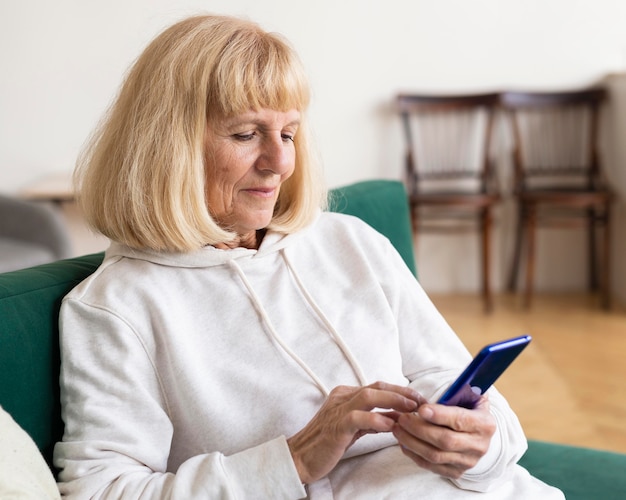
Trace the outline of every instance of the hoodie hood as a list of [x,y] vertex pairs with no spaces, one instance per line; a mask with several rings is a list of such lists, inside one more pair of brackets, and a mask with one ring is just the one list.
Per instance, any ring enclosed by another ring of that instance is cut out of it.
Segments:
[[292,244],[310,230],[310,226],[302,230],[288,235],[268,230],[261,243],[259,249],[236,248],[232,249],[218,249],[212,246],[206,246],[201,249],[189,252],[166,252],[151,250],[143,250],[135,249],[119,243],[113,242],[106,251],[105,258],[123,257],[133,259],[142,260],[165,266],[191,268],[206,268],[226,264],[232,260],[252,258],[252,259],[261,258],[266,255],[278,252]]
[[282,338],[276,329],[266,308],[239,262],[248,259],[258,259],[278,253],[285,267],[291,275],[301,296],[315,314],[327,333],[339,348],[361,385],[368,385],[363,370],[335,327],[324,313],[310,293],[288,256],[287,249],[306,234],[319,220],[319,214],[315,221],[308,227],[295,233],[286,235],[268,230],[258,249],[237,248],[233,249],[218,249],[212,246],[208,246],[196,251],[183,253],[169,252],[160,252],[149,250],[136,250],[114,242],[106,253],[106,259],[126,258],[146,261],[165,266],[181,268],[207,268],[219,266],[225,266],[230,269],[233,280],[238,281],[242,290],[248,297],[267,333],[294,362],[308,375],[325,397],[331,392],[314,372]]

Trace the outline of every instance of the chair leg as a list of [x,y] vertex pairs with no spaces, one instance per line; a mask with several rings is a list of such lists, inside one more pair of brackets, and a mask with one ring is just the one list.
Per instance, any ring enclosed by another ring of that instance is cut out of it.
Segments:
[[524,226],[526,245],[526,279],[524,295],[524,307],[528,309],[530,308],[534,284],[536,233],[536,207],[532,206],[527,206],[525,215],[523,219],[525,220]]
[[514,248],[514,254],[511,266],[508,284],[508,291],[513,292],[517,287],[521,254],[521,250],[523,242],[524,220],[521,205],[518,209],[518,212],[516,224]]
[[611,283],[610,284],[611,268],[611,243],[610,206],[608,202],[604,210],[604,233],[602,255],[603,257],[601,283],[601,295],[602,307],[607,310],[610,309]]
[[413,239],[414,248],[417,249],[418,222],[418,209],[416,205],[412,203],[409,203],[411,224]]
[[595,208],[592,207],[587,210],[588,234],[588,274],[589,290],[594,291],[598,290],[598,255],[596,250],[597,248],[597,229],[596,224],[597,216]]
[[491,208],[488,207],[482,210],[481,216],[482,236],[482,289],[484,305],[484,309],[486,313],[490,313],[493,309],[493,298],[490,284],[491,284],[490,274],[491,250],[491,235],[492,219]]

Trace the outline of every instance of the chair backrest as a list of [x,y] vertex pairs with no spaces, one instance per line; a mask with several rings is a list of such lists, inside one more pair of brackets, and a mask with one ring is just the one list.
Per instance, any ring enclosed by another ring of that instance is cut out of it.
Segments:
[[499,100],[498,93],[438,96],[415,94],[401,94],[397,96],[397,102],[403,125],[406,146],[405,161],[406,176],[409,190],[413,195],[420,191],[439,190],[468,190],[478,192],[489,192],[493,186],[493,171],[489,157],[494,119]]
[[[60,357],[58,342],[58,316],[62,298],[77,284],[94,272],[103,259],[103,254],[99,253],[16,271],[0,274],[0,404],[32,438],[50,464],[54,444],[61,439],[63,432],[59,398],[59,379]],[[359,216],[389,238],[396,246],[410,268],[415,270],[408,210],[404,188],[401,182],[380,180],[359,183],[330,191],[332,210]]]
[[506,92],[501,95],[501,103],[510,118],[514,141],[515,186],[517,191],[522,191],[528,188],[558,186],[592,189],[598,187],[601,181],[600,159],[598,150],[600,107],[606,96],[606,91],[602,88],[594,88],[580,91],[564,92]]

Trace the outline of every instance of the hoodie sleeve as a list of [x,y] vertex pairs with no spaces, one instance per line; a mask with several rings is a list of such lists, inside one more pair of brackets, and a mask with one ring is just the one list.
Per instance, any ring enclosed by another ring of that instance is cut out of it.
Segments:
[[60,469],[59,487],[65,498],[109,498],[122,499],[159,498],[163,499],[252,498],[297,499],[306,495],[292,460],[285,438],[280,437],[228,456],[215,451],[189,458],[174,471],[167,470],[174,428],[156,369],[143,343],[129,324],[109,310],[89,305],[74,299],[66,299],[61,309],[60,323],[61,337],[61,397],[65,430],[63,441],[55,447],[55,465]]
[[[471,360],[471,356],[458,337],[436,308],[395,250],[390,244],[385,259],[388,265],[383,282],[397,321],[403,365],[403,370],[411,385],[430,401],[435,401]],[[518,419],[502,395],[493,386],[489,391],[491,411],[497,421],[497,429],[488,452],[475,467],[454,483],[461,488],[478,491],[487,491],[512,475],[513,467],[527,449],[527,441]]]

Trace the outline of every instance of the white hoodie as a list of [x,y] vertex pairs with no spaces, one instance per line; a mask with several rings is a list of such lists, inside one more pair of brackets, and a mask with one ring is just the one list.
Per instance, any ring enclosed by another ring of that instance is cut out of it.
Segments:
[[113,244],[99,269],[65,297],[61,310],[61,394],[66,434],[55,450],[55,465],[60,468],[60,492],[72,498],[150,498],[171,499],[256,498],[262,499],[331,498],[445,498],[489,490],[484,498],[563,498],[515,464],[527,447],[523,432],[505,400],[493,389],[490,403],[499,427],[489,453],[455,485],[419,467],[402,455],[392,434],[366,435],[357,441],[329,476],[304,488],[299,479],[285,440],[310,422],[331,389],[339,385],[362,386],[379,380],[400,385],[409,384],[430,400],[434,400],[471,359],[468,352],[431,303],[390,242],[355,217],[324,212],[310,228],[287,237],[268,231],[259,249],[219,250],[211,247],[185,254],[142,252]]

